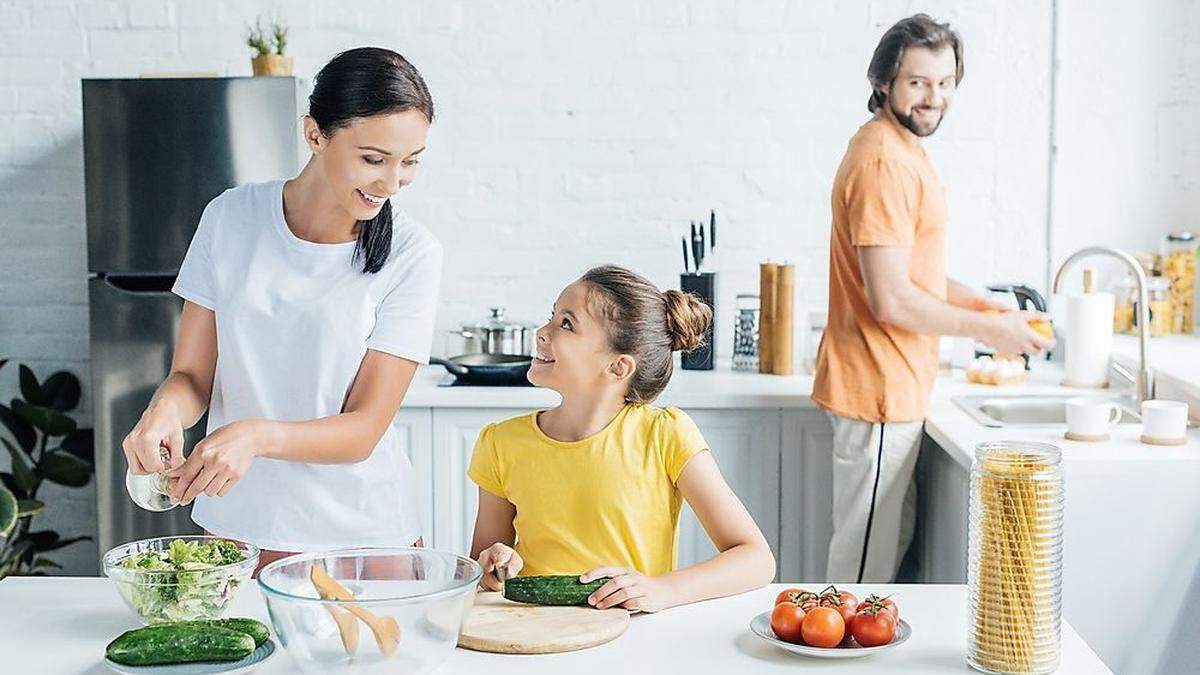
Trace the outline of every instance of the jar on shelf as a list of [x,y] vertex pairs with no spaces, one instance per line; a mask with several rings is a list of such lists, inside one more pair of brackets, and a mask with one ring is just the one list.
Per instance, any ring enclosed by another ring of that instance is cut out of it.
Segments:
[[1149,300],[1149,332],[1152,337],[1159,337],[1172,333],[1173,303],[1170,282],[1164,277],[1149,277],[1147,281],[1148,287],[1147,291]]
[[1114,297],[1114,308],[1113,329],[1115,333],[1126,334],[1135,332],[1135,310],[1138,298],[1136,280],[1133,275],[1127,274],[1116,281],[1113,285],[1112,290]]
[[967,660],[974,669],[989,673],[1038,674],[1055,672],[1060,660],[1061,601],[1064,488],[1060,450],[1053,445],[1031,442],[1001,441],[977,445],[970,480],[968,576],[969,606]]
[[1168,233],[1164,238],[1162,244],[1163,276],[1170,282],[1171,311],[1170,332],[1191,334],[1194,330],[1194,307],[1196,272],[1197,240],[1195,233],[1184,231]]

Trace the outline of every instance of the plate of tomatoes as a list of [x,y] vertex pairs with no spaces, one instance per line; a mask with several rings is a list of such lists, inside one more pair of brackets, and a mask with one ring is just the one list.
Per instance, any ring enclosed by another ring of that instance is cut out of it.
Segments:
[[898,605],[889,597],[880,597],[873,594],[860,601],[850,592],[829,586],[818,594],[801,588],[786,588],[777,595],[774,608],[755,617],[751,622],[751,631],[770,643],[792,652],[820,658],[858,658],[891,649],[907,641],[911,634],[911,626],[900,618]]

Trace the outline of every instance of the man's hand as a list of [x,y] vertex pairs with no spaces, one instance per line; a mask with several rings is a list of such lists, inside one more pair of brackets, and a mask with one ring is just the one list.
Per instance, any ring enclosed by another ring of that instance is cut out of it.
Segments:
[[1041,335],[1028,324],[1031,320],[1044,319],[1044,314],[1028,311],[1008,311],[988,316],[983,333],[977,337],[996,350],[997,354],[1005,355],[1026,354],[1032,355],[1055,346],[1055,340]]

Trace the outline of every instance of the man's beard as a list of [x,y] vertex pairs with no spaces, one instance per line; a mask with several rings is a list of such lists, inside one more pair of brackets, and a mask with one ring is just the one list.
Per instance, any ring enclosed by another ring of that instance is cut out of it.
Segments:
[[941,122],[944,118],[944,110],[941,111],[936,120],[932,125],[920,123],[910,115],[907,115],[896,109],[889,100],[888,104],[893,114],[902,125],[915,135],[919,137],[926,137],[932,135],[938,128]]

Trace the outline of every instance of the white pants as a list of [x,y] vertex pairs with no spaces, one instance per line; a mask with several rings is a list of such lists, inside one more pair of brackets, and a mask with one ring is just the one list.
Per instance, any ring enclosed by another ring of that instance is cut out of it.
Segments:
[[833,534],[831,539],[826,573],[827,581],[833,583],[889,583],[894,581],[901,560],[911,541],[915,516],[916,494],[913,475],[923,427],[923,422],[875,423],[830,414],[834,435],[833,466]]

